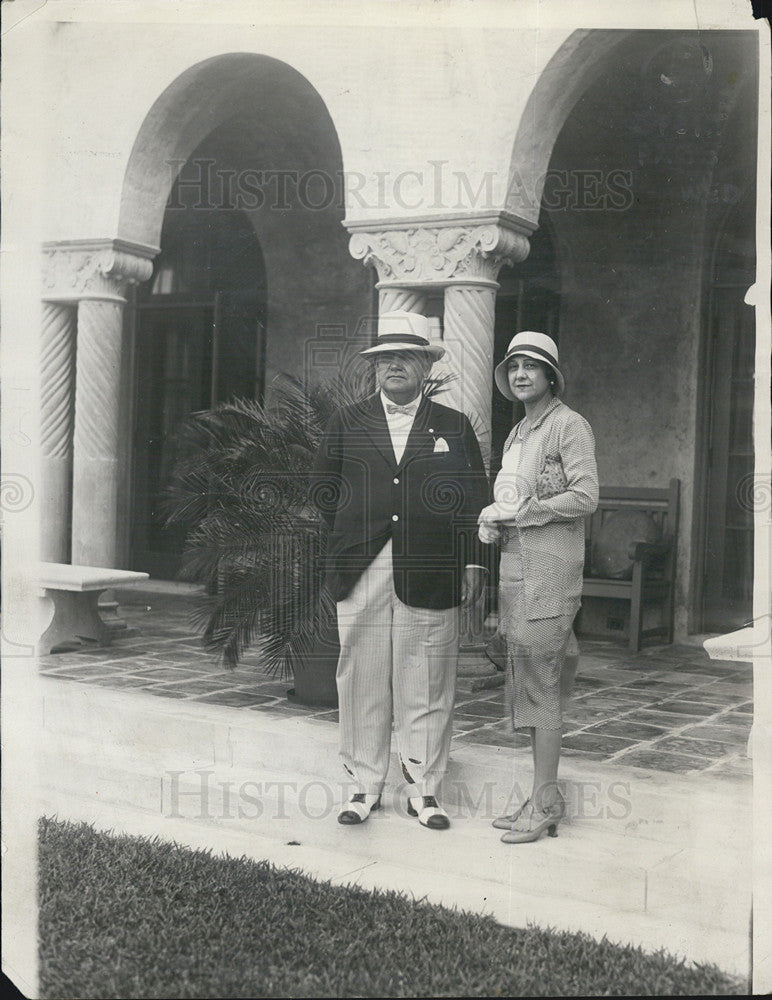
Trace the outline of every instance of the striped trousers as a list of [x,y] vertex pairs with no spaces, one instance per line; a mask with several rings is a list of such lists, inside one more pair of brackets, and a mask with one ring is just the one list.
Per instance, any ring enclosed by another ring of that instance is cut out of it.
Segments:
[[363,574],[348,597],[337,604],[338,627],[341,650],[337,670],[339,709],[340,752],[345,768],[360,792],[379,794],[384,786],[389,764],[393,718],[403,776],[410,786],[409,795],[436,795],[447,765],[451,740],[459,642],[459,608],[433,610],[406,606],[398,599],[394,589],[390,540]]

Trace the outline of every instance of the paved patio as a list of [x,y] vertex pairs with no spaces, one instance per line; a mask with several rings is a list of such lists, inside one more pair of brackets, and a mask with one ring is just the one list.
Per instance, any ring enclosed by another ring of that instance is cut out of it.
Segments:
[[699,646],[651,647],[633,656],[622,645],[584,642],[577,694],[567,719],[562,779],[569,808],[558,839],[546,838],[521,852],[502,844],[490,820],[508,810],[530,780],[530,753],[524,748],[517,754],[514,792],[511,738],[503,722],[503,688],[482,686],[501,678],[479,649],[461,655],[453,750],[442,799],[452,818],[451,831],[440,839],[406,817],[402,776],[392,758],[383,807],[371,822],[353,829],[334,822],[348,789],[339,765],[336,712],[287,700],[292,681],[265,676],[254,654],[236,672],[225,671],[202,649],[189,624],[190,597],[137,590],[121,595],[121,613],[136,630],[108,647],[41,657],[38,806],[43,814],[96,824],[97,828],[171,840],[190,847],[265,860],[341,884],[405,892],[412,897],[488,914],[513,927],[534,923],[669,951],[692,961],[717,961],[725,970],[745,975],[749,963],[748,931],[753,875],[746,836],[752,822],[751,762],[745,755],[751,719],[751,667],[739,663],[710,661]]
[[[564,757],[679,773],[707,772],[750,777],[752,764],[745,752],[752,720],[752,669],[749,663],[710,660],[701,646],[650,646],[636,654],[613,642],[583,641],[576,693],[565,720]],[[135,590],[120,593],[121,613],[133,633],[117,639],[112,646],[53,654],[39,659],[42,674],[114,689],[135,689],[165,698],[213,704],[262,713],[337,721],[336,710],[301,705],[286,698],[292,681],[265,675],[254,653],[235,671],[222,670],[213,656],[203,650],[190,624],[191,596]],[[496,670],[479,649],[461,652],[453,745],[511,747],[512,738],[503,719],[503,687],[480,687],[496,683]],[[527,745],[527,737],[517,735],[518,745]]]

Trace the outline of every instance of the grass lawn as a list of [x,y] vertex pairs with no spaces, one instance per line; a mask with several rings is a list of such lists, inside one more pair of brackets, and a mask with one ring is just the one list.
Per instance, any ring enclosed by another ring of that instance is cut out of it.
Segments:
[[532,927],[524,930],[504,927],[489,918],[410,900],[395,892],[371,892],[317,882],[296,871],[278,870],[266,862],[220,857],[155,840],[102,834],[90,827],[43,819],[39,827],[40,995],[45,998],[114,998],[347,997],[603,995],[692,995],[745,993],[748,985],[708,966],[691,967],[665,954],[648,955],[634,947],[619,947],[582,935]]

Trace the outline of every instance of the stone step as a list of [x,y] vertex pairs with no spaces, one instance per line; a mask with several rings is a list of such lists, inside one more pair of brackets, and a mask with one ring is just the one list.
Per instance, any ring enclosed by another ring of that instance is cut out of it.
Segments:
[[[487,815],[471,815],[467,808],[448,808],[454,826],[448,836],[426,830],[406,815],[404,793],[384,793],[384,808],[354,832],[337,824],[336,815],[348,789],[325,774],[299,776],[280,768],[237,766],[190,757],[170,746],[166,753],[127,753],[102,745],[98,751],[87,737],[61,739],[48,732],[41,748],[44,801],[59,817],[67,814],[67,800],[79,796],[104,808],[117,806],[156,818],[158,834],[163,836],[168,819],[211,824],[223,832],[238,831],[281,845],[291,841],[349,855],[354,868],[374,859],[450,878],[460,872],[484,886],[483,896],[503,879],[509,887],[540,886],[566,900],[589,901],[612,912],[625,911],[667,918],[675,885],[680,906],[704,927],[723,928],[727,919],[742,921],[746,903],[742,893],[726,893],[742,857],[739,852],[719,855],[698,845],[675,845],[623,834],[599,820],[574,820],[560,825],[559,836],[516,848],[502,844]],[[409,837],[409,856],[404,852]]]
[[[45,677],[41,685],[43,693],[43,731],[55,734],[58,747],[87,740],[78,752],[86,753],[89,746],[109,749],[161,774],[171,756],[183,771],[220,765],[250,772],[279,770],[300,777],[319,779],[340,787],[343,773],[339,762],[336,724],[303,716],[232,708],[160,697],[144,692],[119,691]],[[598,823],[619,837],[687,845],[711,843],[717,854],[732,856],[742,848],[751,822],[750,782],[719,775],[678,775],[606,764],[585,764],[567,756],[560,765],[571,817],[576,821]],[[447,809],[489,820],[510,810],[514,775],[520,801],[529,791],[532,773],[529,751],[519,750],[516,759],[511,748],[454,744],[443,788],[443,801]],[[388,782],[392,790],[404,785],[394,754]]]
[[[427,879],[455,884],[463,872],[463,899],[477,898],[477,909],[495,897],[499,920],[507,897],[514,922],[535,911],[533,899],[541,894],[568,909],[567,920],[573,920],[575,907],[590,907],[597,918],[605,912],[607,929],[616,927],[620,913],[650,921],[649,937],[669,944],[664,930],[677,914],[682,926],[735,938],[735,954],[741,954],[751,893],[740,798],[732,810],[718,788],[704,781],[688,784],[646,771],[636,775],[617,769],[613,793],[606,776],[567,767],[570,820],[560,826],[560,837],[514,848],[501,844],[489,821],[505,809],[512,754],[487,747],[459,747],[453,756],[442,798],[454,824],[447,835],[425,830],[404,816],[404,793],[396,766],[390,777],[383,811],[355,831],[339,826],[334,818],[346,793],[338,767],[336,726],[322,721],[176,701],[142,693],[116,692],[71,682],[45,680],[42,737],[43,808],[61,817],[77,818],[78,809],[101,819],[127,812],[166,838],[177,825],[210,828],[230,852],[232,838],[252,837],[281,856],[287,844],[343,856],[343,869],[358,872],[375,863],[383,871],[399,868],[417,884]],[[314,872],[339,871],[326,862]],[[580,791],[585,809],[577,815]]]

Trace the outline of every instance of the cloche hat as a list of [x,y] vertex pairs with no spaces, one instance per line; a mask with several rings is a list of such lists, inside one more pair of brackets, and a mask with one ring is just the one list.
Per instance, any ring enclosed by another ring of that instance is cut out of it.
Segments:
[[428,318],[418,313],[403,310],[381,313],[378,322],[378,337],[375,345],[358,353],[364,356],[371,356],[388,351],[422,351],[430,356],[433,361],[439,360],[445,353],[445,349],[435,341],[429,340],[430,324]]
[[496,367],[494,371],[495,382],[500,392],[508,399],[514,401],[515,397],[512,393],[509,385],[508,372],[508,362],[511,357],[518,354],[525,355],[547,364],[554,370],[557,381],[557,394],[561,395],[565,389],[565,381],[559,367],[559,355],[557,345],[551,337],[543,333],[532,331],[524,331],[515,335],[511,340],[504,358]]

